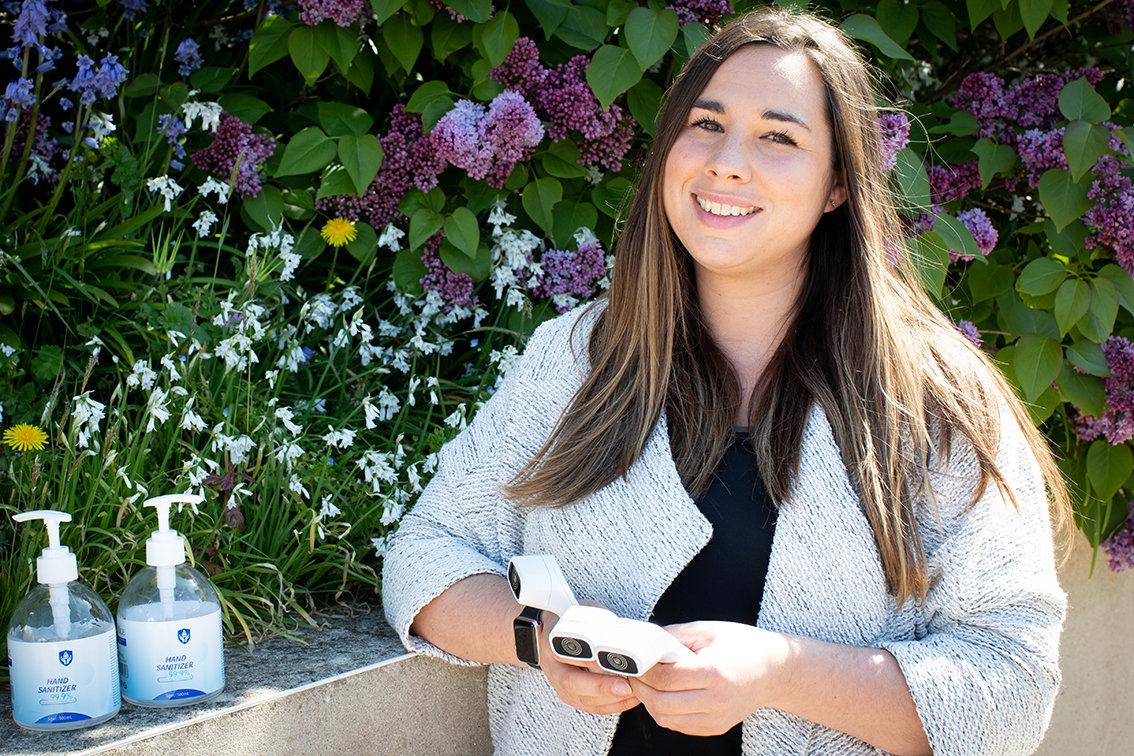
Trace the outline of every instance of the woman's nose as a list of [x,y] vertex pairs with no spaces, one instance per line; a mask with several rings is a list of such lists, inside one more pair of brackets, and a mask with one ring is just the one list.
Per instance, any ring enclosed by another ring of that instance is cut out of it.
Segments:
[[750,158],[745,147],[739,139],[725,138],[720,141],[715,149],[711,151],[708,158],[707,169],[714,176],[747,180],[751,172]]

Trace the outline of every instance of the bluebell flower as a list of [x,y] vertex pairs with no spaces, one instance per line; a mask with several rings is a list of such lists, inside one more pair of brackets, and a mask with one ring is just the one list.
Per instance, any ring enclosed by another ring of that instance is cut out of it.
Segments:
[[71,110],[74,106],[73,102],[68,98],[62,96],[59,100],[59,104],[62,110],[66,112]]
[[170,167],[175,170],[181,170],[184,168],[184,164],[182,162],[175,159],[170,159]]
[[13,26],[12,34],[15,42],[22,47],[33,47],[38,45],[47,31],[48,13],[45,0],[24,0],[19,14]]
[[48,47],[44,45],[40,45],[38,49],[40,61],[39,65],[36,67],[35,72],[39,74],[46,73],[55,70],[55,61],[62,56],[62,50],[58,47]]
[[131,21],[135,20],[137,16],[145,13],[148,4],[147,0],[121,0],[125,17]]
[[316,353],[316,351],[306,346],[301,347],[304,357],[304,362],[309,361]]
[[469,346],[474,348],[478,346],[480,342],[479,338],[472,338],[471,340],[470,338]]
[[67,87],[79,95],[80,102],[85,105],[91,105],[98,98],[113,99],[117,94],[118,87],[125,82],[128,70],[118,62],[117,56],[108,53],[100,62],[97,71],[92,69],[94,63],[87,55],[80,55],[77,60],[78,72]]
[[178,141],[179,137],[186,133],[187,129],[183,121],[172,114],[163,114],[159,116],[158,133],[164,136],[172,147],[177,158],[184,158],[186,154],[185,147]]
[[0,120],[7,122],[17,121],[19,110],[30,110],[35,102],[32,82],[26,78],[21,78],[8,84],[5,91],[4,99],[0,104]]
[[194,71],[201,67],[203,61],[200,55],[199,46],[192,38],[187,38],[179,44],[173,59],[180,64],[178,71],[181,76],[185,77],[190,75]]

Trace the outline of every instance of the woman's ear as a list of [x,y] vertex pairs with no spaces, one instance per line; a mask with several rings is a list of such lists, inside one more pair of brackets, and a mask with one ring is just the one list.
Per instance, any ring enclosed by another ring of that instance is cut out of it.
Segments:
[[829,211],[835,209],[846,201],[847,194],[845,185],[840,176],[836,175],[835,181],[828,198],[828,202],[825,211]]

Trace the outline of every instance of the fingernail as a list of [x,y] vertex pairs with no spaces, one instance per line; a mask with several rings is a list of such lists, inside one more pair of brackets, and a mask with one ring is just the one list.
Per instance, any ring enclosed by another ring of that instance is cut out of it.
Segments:
[[628,683],[619,680],[612,685],[614,694],[619,695],[626,696],[630,694],[632,690]]

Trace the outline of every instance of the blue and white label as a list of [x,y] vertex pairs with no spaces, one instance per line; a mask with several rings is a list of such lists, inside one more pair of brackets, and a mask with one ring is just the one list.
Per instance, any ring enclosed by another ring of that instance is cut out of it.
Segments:
[[36,727],[50,727],[113,715],[120,707],[119,669],[113,627],[102,633],[82,639],[50,642],[28,642],[9,638],[8,645],[12,690],[13,718],[18,724]]
[[[220,609],[195,618],[152,621],[119,616],[119,650],[121,669],[122,693],[130,701],[180,702],[188,703],[217,692],[224,687],[224,668]],[[145,607],[133,607],[140,615],[144,614]]]

